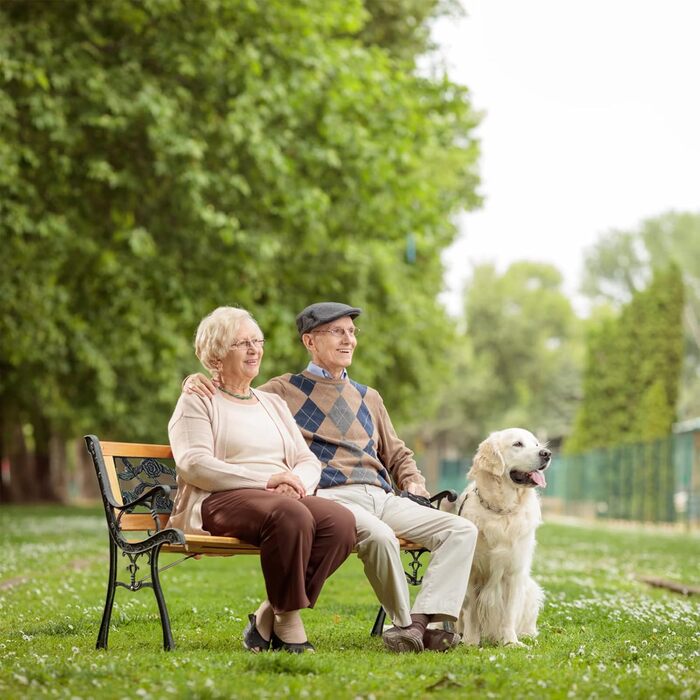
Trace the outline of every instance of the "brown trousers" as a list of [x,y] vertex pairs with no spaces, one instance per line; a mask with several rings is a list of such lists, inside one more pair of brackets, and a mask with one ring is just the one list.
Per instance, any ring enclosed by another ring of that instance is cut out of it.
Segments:
[[342,505],[312,496],[296,500],[290,497],[259,489],[236,489],[210,494],[202,504],[203,528],[213,535],[236,537],[260,548],[260,558],[268,598],[275,612],[281,613],[314,606],[325,581],[348,557],[355,543],[356,532],[354,515]]

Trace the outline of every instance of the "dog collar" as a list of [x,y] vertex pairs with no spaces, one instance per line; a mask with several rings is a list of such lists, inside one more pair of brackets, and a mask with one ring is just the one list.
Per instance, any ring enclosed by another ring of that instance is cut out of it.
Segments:
[[475,487],[473,492],[477,495],[482,506],[491,511],[497,514],[508,515],[513,513],[518,507],[507,509],[496,508],[483,499],[477,488]]

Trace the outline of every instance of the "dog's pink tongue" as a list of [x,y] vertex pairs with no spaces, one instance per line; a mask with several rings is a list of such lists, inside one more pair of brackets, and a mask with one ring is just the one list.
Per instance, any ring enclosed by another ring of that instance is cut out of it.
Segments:
[[546,487],[546,481],[543,472],[537,470],[530,473],[530,477],[535,484],[541,487]]

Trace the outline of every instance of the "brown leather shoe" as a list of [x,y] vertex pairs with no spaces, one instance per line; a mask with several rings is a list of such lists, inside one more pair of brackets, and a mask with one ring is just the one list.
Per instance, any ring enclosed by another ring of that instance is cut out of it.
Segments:
[[413,625],[406,627],[392,627],[385,631],[382,636],[386,647],[391,651],[398,653],[413,652],[421,652],[424,650],[422,630]]
[[461,642],[461,637],[458,633],[437,629],[426,629],[422,639],[425,650],[445,652],[457,646]]

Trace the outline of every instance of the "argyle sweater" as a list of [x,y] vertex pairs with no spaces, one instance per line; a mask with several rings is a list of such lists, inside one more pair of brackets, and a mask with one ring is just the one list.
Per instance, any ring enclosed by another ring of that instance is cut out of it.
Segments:
[[392,489],[391,480],[402,490],[411,482],[425,487],[425,480],[417,468],[412,452],[396,434],[381,397],[376,390],[348,379],[327,379],[305,371],[299,374],[286,374],[272,379],[260,386],[259,390],[276,394],[284,399],[310,448],[322,464],[323,470],[318,488],[326,488],[348,484],[369,484],[379,486],[389,493]]

